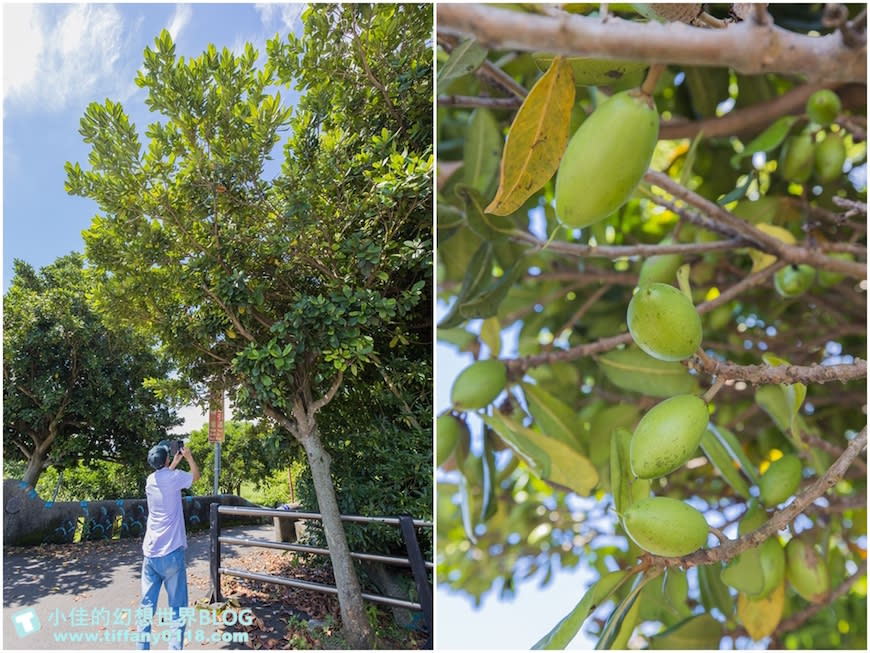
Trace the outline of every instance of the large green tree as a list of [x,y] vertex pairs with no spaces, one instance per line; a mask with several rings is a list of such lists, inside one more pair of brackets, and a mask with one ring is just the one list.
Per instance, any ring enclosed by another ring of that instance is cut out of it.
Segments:
[[[590,590],[578,590],[576,605],[554,607],[551,622],[538,624],[539,647],[565,647],[584,625],[601,647],[718,648],[720,643],[795,648],[866,648],[866,266],[866,7],[830,5],[711,5],[645,5],[609,7],[620,14],[603,20],[596,5],[502,7],[451,4],[439,7],[438,170],[438,297],[445,302],[437,337],[461,352],[462,365],[439,361],[438,371],[457,368],[449,404],[439,418],[438,577],[478,602],[489,592],[534,592],[519,581],[532,573],[544,578],[584,562],[601,576]],[[665,349],[688,334],[700,336],[700,346],[666,360]],[[652,293],[666,294],[674,301],[635,312]],[[660,123],[657,141],[646,128],[654,110]],[[596,217],[589,206],[618,201]],[[668,326],[681,306],[684,318]]]
[[166,377],[170,367],[156,355],[153,345],[131,329],[103,319],[88,300],[95,281],[78,253],[62,257],[37,272],[25,262],[16,260],[9,290],[4,295],[3,332],[3,420],[4,460],[26,460],[22,480],[35,487],[41,473],[50,465],[58,469],[99,460],[118,462],[142,468],[147,447],[166,435],[167,430],[179,422],[172,403],[159,398],[146,385]]
[[[223,386],[241,417],[267,417],[288,431],[303,446],[313,477],[339,592],[342,620],[351,645],[370,646],[372,634],[349,553],[330,474],[331,456],[319,434],[317,415],[349,378],[353,379],[378,356],[376,334],[423,334],[416,307],[432,293],[427,287],[431,255],[431,7],[423,5],[315,5],[304,12],[305,34],[268,42],[268,58],[258,66],[258,55],[249,44],[241,55],[213,47],[190,61],[176,56],[170,36],[165,31],[145,53],[145,65],[136,82],[148,91],[147,105],[162,117],[147,128],[148,145],[143,148],[136,130],[118,103],[91,104],[81,122],[81,134],[91,146],[88,169],[68,163],[68,191],[96,200],[101,211],[85,235],[88,257],[104,277],[99,299],[108,312],[157,334],[175,359],[181,378],[206,396],[206,385]],[[286,107],[274,85],[293,84],[303,95],[294,109]],[[264,166],[276,152],[283,152],[280,174],[270,178]]]

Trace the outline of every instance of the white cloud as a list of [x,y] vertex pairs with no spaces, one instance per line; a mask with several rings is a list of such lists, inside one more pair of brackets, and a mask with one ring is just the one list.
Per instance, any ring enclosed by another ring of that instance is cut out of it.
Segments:
[[29,86],[36,77],[39,57],[44,41],[33,5],[10,4],[4,7],[4,75],[4,97],[18,93]]
[[187,4],[182,4],[180,5],[176,5],[176,7],[167,29],[172,38],[173,42],[177,42],[177,38],[180,33],[189,22],[192,16],[192,7]]
[[123,19],[115,6],[82,4],[53,6],[12,6],[5,8],[4,25],[4,100],[14,100],[31,107],[39,107],[51,110],[61,110],[72,101],[88,97],[108,79],[113,84],[120,76],[116,68],[119,61],[122,41]]
[[286,4],[260,3],[256,3],[255,8],[260,15],[261,21],[265,27],[270,27],[277,17],[280,21],[285,31],[294,31],[296,23],[307,5],[303,3]]

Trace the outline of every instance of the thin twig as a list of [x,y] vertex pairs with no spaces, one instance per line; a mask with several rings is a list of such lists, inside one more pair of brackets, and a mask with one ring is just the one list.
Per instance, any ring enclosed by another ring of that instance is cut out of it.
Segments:
[[522,99],[518,97],[500,98],[472,96],[438,96],[438,105],[446,107],[475,108],[479,107],[503,110],[517,110],[522,104]]

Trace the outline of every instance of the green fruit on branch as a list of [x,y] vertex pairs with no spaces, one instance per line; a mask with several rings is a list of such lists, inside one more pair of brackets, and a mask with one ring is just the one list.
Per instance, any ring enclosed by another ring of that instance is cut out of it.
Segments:
[[471,410],[482,409],[491,403],[504,389],[507,383],[505,363],[495,359],[489,359],[475,362],[460,372],[454,381],[451,391],[451,400],[454,407],[459,410]]
[[[780,585],[785,576],[786,564],[784,549],[777,536],[773,535],[760,544],[757,548],[758,552],[759,574],[762,580],[761,587],[758,592],[743,591],[752,598],[764,598]],[[757,500],[751,500],[748,505],[746,513],[741,519],[738,526],[738,536],[743,536],[762,526],[768,519],[767,513]]]
[[555,186],[556,214],[562,223],[570,227],[586,227],[606,218],[626,202],[639,184],[649,165],[658,138],[659,116],[650,98],[635,91],[625,91],[613,95],[602,103],[579,127],[570,141],[561,160]]
[[702,330],[700,317],[688,297],[672,286],[660,283],[654,283],[640,288],[630,301],[627,312],[628,328],[634,341],[643,351],[657,359],[667,361],[677,361],[690,357],[698,348],[702,339]]
[[[682,265],[683,259],[682,254],[662,254],[648,257],[643,263],[639,273],[638,286],[641,287],[654,283],[670,283],[674,281],[675,275],[678,268]],[[668,239],[661,244],[670,244]]]
[[[727,563],[721,573],[721,580],[738,591],[752,598],[761,598],[769,594],[782,580],[785,570],[785,560],[781,545],[776,538],[772,536],[759,545],[739,554]],[[755,498],[747,504],[747,510],[738,525],[738,536],[744,536],[764,524],[768,516]]]
[[839,97],[834,91],[827,89],[823,89],[812,94],[806,104],[806,112],[812,121],[822,126],[826,126],[832,123],[838,116],[841,110],[841,102]]
[[630,462],[633,473],[640,479],[654,479],[670,473],[684,464],[695,452],[708,425],[709,417],[706,403],[700,398],[694,395],[679,395],[662,401],[647,412],[636,426],[630,445]]
[[796,265],[792,264],[778,270],[774,276],[774,285],[777,292],[784,298],[789,298],[798,296],[809,290],[815,280],[816,272],[813,267],[805,264]]
[[[837,285],[846,277],[843,274],[823,269],[819,269],[818,274],[818,282],[820,287],[827,288]],[[826,254],[828,257],[839,260],[848,261],[854,261],[854,256],[846,252],[834,252]]]
[[782,149],[778,168],[783,180],[803,183],[808,180],[813,171],[815,152],[815,146],[810,135],[802,134],[793,137],[786,142]]
[[439,467],[445,465],[453,454],[456,447],[462,437],[469,437],[468,433],[468,429],[464,421],[450,414],[439,415],[436,421],[436,462]]
[[802,464],[799,458],[792,454],[788,454],[772,462],[760,479],[759,488],[761,501],[765,506],[773,507],[785,501],[798,489],[802,478]]
[[815,151],[814,168],[816,178],[822,183],[828,183],[840,177],[843,173],[843,166],[846,156],[846,148],[841,136],[838,134],[828,133],[825,139],[817,146]]
[[704,546],[707,542],[708,526],[704,516],[693,507],[677,499],[666,497],[652,497],[635,502],[623,513],[623,524],[628,535],[639,547],[654,555],[676,557],[687,555]]
[[818,553],[812,545],[797,538],[792,538],[785,547],[786,561],[786,573],[788,581],[801,597],[812,603],[824,603],[830,595],[830,581],[828,569],[824,559]]

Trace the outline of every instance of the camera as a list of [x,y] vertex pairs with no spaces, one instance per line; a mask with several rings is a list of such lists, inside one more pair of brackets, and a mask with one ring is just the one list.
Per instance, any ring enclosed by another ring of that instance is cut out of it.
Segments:
[[180,439],[174,440],[168,440],[169,452],[169,460],[173,459],[184,447],[184,441]]

